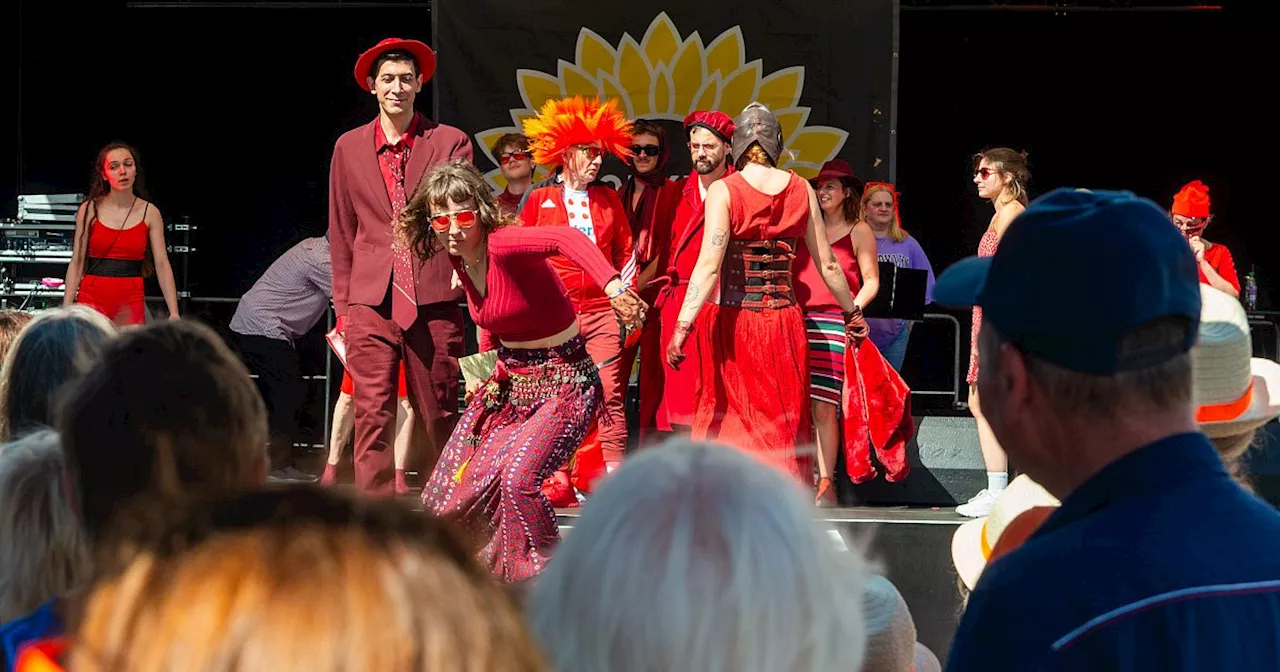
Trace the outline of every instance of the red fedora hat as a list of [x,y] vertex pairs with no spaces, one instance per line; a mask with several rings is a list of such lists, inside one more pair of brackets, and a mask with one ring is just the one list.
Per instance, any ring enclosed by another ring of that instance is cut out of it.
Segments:
[[398,50],[406,51],[413,56],[416,61],[418,70],[424,82],[431,78],[436,68],[436,56],[433,50],[423,42],[398,38],[387,38],[360,55],[355,66],[354,75],[359,87],[368,90],[367,79],[370,75],[370,70],[378,57],[389,51]]
[[815,177],[811,179],[812,184],[831,179],[838,179],[859,192],[863,189],[864,181],[854,174],[849,163],[841,159],[835,159],[825,163]]

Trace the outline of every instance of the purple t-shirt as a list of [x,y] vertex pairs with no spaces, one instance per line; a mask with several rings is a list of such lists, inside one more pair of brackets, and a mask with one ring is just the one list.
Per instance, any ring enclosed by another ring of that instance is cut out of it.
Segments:
[[[928,271],[925,302],[932,302],[932,291],[935,280],[933,270],[924,252],[915,238],[909,235],[900,242],[895,242],[889,237],[876,236],[878,257],[878,261],[892,263],[899,268],[916,269],[924,269]],[[869,318],[870,338],[877,348],[882,349],[893,341],[906,326],[906,320],[883,318]]]

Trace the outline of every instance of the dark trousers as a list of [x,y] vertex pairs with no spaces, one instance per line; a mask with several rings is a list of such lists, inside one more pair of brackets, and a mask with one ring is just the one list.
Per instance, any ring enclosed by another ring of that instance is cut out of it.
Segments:
[[464,355],[462,308],[453,302],[419,306],[417,320],[405,331],[392,319],[390,292],[380,306],[350,305],[346,317],[345,332],[348,371],[354,386],[354,455],[355,485],[363,494],[394,497],[394,461],[393,448],[399,365],[404,362],[407,393],[411,404],[431,436],[435,455],[418,456],[417,467],[424,480],[430,474],[441,448],[445,445],[457,421],[460,369],[457,358]]
[[268,412],[269,432],[269,452],[272,470],[289,466],[292,462],[292,448],[298,432],[299,415],[306,397],[306,384],[300,375],[298,353],[289,341],[254,335],[235,334],[235,345],[242,360],[250,372],[256,376],[255,380]]

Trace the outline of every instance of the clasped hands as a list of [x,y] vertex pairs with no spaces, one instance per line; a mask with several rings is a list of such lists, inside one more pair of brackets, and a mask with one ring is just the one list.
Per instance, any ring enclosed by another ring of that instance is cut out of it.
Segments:
[[610,298],[610,302],[621,324],[627,328],[638,329],[643,326],[648,306],[632,288],[623,286],[620,280],[615,279],[609,283],[605,290]]
[[860,307],[855,304],[853,311],[843,312],[845,332],[847,338],[849,342],[855,345],[859,344],[869,336],[869,325],[864,316]]

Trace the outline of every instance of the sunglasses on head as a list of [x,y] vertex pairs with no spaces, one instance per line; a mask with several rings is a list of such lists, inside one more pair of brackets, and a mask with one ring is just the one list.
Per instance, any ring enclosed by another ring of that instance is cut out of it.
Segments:
[[470,229],[477,221],[478,209],[465,209],[455,211],[432,214],[430,220],[431,225],[437,232],[447,232],[450,228],[452,222],[456,222],[460,229]]
[[991,175],[999,173],[999,170],[987,167],[982,167],[974,170],[975,177],[980,175],[982,180],[988,179]]
[[659,145],[632,145],[630,148],[631,153],[636,156],[644,155],[650,157],[657,157],[661,151]]
[[499,161],[500,165],[506,165],[512,161],[521,161],[530,158],[530,153],[522,150],[507,152],[499,155]]

